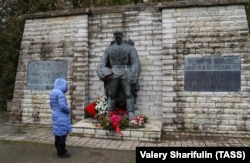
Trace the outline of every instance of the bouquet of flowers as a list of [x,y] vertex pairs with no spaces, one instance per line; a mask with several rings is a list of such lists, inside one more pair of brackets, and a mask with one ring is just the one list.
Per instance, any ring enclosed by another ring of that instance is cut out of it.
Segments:
[[115,130],[117,134],[123,136],[121,130],[125,129],[129,127],[129,122],[128,118],[127,111],[121,109],[121,110],[114,111],[108,112],[108,116],[106,116],[102,119],[100,120],[101,124],[100,126],[104,128],[102,129],[109,130]]
[[115,130],[117,134],[123,135],[121,131],[122,130],[128,128],[128,127],[133,128],[140,128],[144,127],[144,123],[146,123],[147,119],[147,117],[142,115],[138,115],[130,119],[128,117],[128,112],[126,109],[122,108],[117,108],[116,110],[112,111],[108,111],[107,108],[107,97],[103,95],[100,96],[100,97],[96,99],[84,108],[85,114],[85,115],[95,118],[95,126],[97,127],[101,127],[106,130]]
[[107,97],[102,95],[103,96],[101,96],[95,100],[95,108],[97,112],[98,115],[103,115],[107,114]]
[[101,96],[100,97],[96,99],[84,108],[85,114],[86,114],[85,117],[89,117],[87,116],[93,117],[95,118],[100,116],[108,114],[107,113],[107,97],[103,95]]
[[113,114],[115,115],[113,115],[110,117],[110,121],[112,125],[113,129],[114,128],[116,132],[117,133],[123,136],[122,131],[121,133],[121,129],[119,123],[120,123],[122,119],[121,116],[117,115]]
[[85,115],[84,113],[85,118],[90,117],[96,117],[97,113],[97,112],[95,108],[95,104],[93,103],[91,103],[84,108]]
[[135,116],[136,117],[130,119],[129,123],[129,127],[134,128],[140,128],[144,127],[144,123],[146,123],[147,119],[147,117],[142,115],[139,115]]

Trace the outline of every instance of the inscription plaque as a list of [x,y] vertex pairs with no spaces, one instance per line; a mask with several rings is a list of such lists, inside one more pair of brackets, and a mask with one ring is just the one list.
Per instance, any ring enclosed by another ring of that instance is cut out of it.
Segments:
[[186,57],[184,64],[185,68],[184,79],[184,90],[187,91],[220,92],[231,92],[240,91],[241,85],[241,70],[240,57],[236,56],[230,56],[226,57]]
[[66,79],[67,79],[67,75],[68,63],[66,60],[57,60],[53,61],[29,61],[27,67],[28,68],[27,73],[27,87],[25,87],[29,90],[50,90],[54,87],[53,86],[55,79],[60,77]]

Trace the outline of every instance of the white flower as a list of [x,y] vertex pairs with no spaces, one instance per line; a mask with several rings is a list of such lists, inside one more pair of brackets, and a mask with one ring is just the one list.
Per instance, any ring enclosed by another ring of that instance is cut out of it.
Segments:
[[107,97],[103,95],[101,96],[97,99],[95,103],[96,103],[95,109],[97,110],[98,114],[98,115],[105,114],[107,111]]

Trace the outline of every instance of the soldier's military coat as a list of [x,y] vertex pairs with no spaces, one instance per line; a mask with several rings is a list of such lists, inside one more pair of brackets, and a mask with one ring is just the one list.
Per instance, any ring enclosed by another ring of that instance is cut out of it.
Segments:
[[[106,49],[104,53],[99,62],[97,69],[97,73],[100,79],[104,81],[105,91],[105,95],[108,96],[108,90],[107,92],[105,77],[109,76],[111,80],[128,80],[131,85],[131,91],[135,99],[140,88],[139,85],[138,78],[140,74],[140,63],[138,55],[136,50],[132,43],[134,43],[130,40],[128,41],[124,41],[120,44],[119,45],[114,41],[111,42],[111,43]],[[126,102],[122,101],[123,99],[124,101],[124,96],[121,92],[117,98],[117,105],[123,105],[121,106],[116,106],[119,107],[125,107]]]

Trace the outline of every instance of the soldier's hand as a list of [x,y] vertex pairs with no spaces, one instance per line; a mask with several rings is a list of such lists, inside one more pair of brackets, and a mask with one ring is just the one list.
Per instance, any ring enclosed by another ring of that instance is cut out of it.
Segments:
[[104,81],[109,81],[110,79],[109,75],[108,77],[107,75],[105,78],[104,76]]

